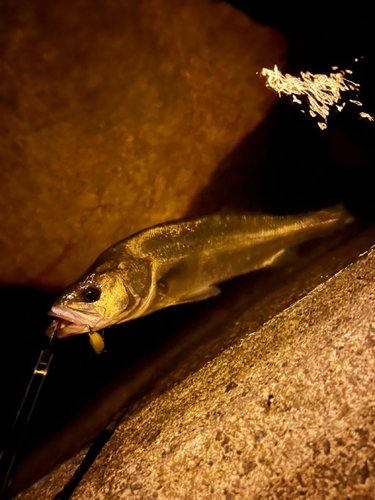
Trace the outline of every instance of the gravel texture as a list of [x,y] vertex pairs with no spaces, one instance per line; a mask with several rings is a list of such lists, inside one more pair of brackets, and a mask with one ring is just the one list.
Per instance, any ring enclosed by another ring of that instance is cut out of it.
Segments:
[[[367,500],[375,497],[375,398],[373,389],[375,373],[375,318],[374,313],[375,291],[375,251],[370,251],[356,262],[316,288],[304,298],[271,320],[255,332],[249,331],[240,341],[129,419],[123,422],[102,451],[73,494],[74,499],[218,499],[290,499],[297,498]],[[20,499],[52,498],[63,486],[66,475],[66,465],[21,495]]]

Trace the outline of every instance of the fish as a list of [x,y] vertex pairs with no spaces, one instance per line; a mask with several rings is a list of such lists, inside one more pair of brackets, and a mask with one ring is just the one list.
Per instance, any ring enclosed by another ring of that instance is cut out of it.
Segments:
[[47,334],[58,326],[57,337],[63,338],[85,333],[90,333],[144,316],[170,306],[205,300],[220,295],[218,284],[238,276],[273,265],[280,260],[287,250],[311,239],[324,236],[344,226],[353,220],[341,205],[316,211],[297,215],[280,216],[245,213],[217,213],[197,218],[165,222],[143,230],[116,243],[104,251],[79,279],[67,288],[53,304],[49,313],[56,318],[47,330]]

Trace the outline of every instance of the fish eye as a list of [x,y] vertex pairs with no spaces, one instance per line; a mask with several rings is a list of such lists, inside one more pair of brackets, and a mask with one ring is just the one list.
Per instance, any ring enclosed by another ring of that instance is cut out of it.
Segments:
[[101,290],[97,288],[92,287],[86,288],[88,289],[83,290],[82,295],[84,301],[90,303],[95,302],[99,300],[101,294]]

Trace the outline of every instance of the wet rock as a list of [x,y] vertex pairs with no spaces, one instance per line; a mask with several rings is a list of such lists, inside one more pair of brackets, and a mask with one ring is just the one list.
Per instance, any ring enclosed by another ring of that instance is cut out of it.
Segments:
[[0,57],[0,182],[2,189],[0,220],[0,269],[2,284],[31,285],[59,289],[73,280],[108,246],[142,228],[186,214],[191,202],[207,184],[218,165],[235,147],[244,135],[253,131],[265,115],[276,96],[269,91],[256,73],[264,66],[283,63],[286,46],[283,37],[271,29],[253,22],[246,16],[225,3],[205,1],[138,1],[95,3],[84,0],[65,0],[60,3],[6,0],[2,5]]

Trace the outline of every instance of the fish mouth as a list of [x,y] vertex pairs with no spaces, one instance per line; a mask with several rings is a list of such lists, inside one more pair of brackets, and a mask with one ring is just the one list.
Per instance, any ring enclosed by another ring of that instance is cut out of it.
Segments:
[[48,314],[56,317],[49,326],[46,331],[46,333],[50,338],[56,330],[56,338],[64,338],[80,334],[86,333],[95,328],[95,325],[91,325],[92,321],[88,321],[81,317],[80,314],[63,307],[53,306]]
[[52,323],[47,327],[46,332],[47,336],[51,338],[55,331],[56,333],[56,338],[64,338],[74,336],[80,334],[86,333],[90,331],[90,326],[82,324],[77,324],[60,318],[52,321]]

